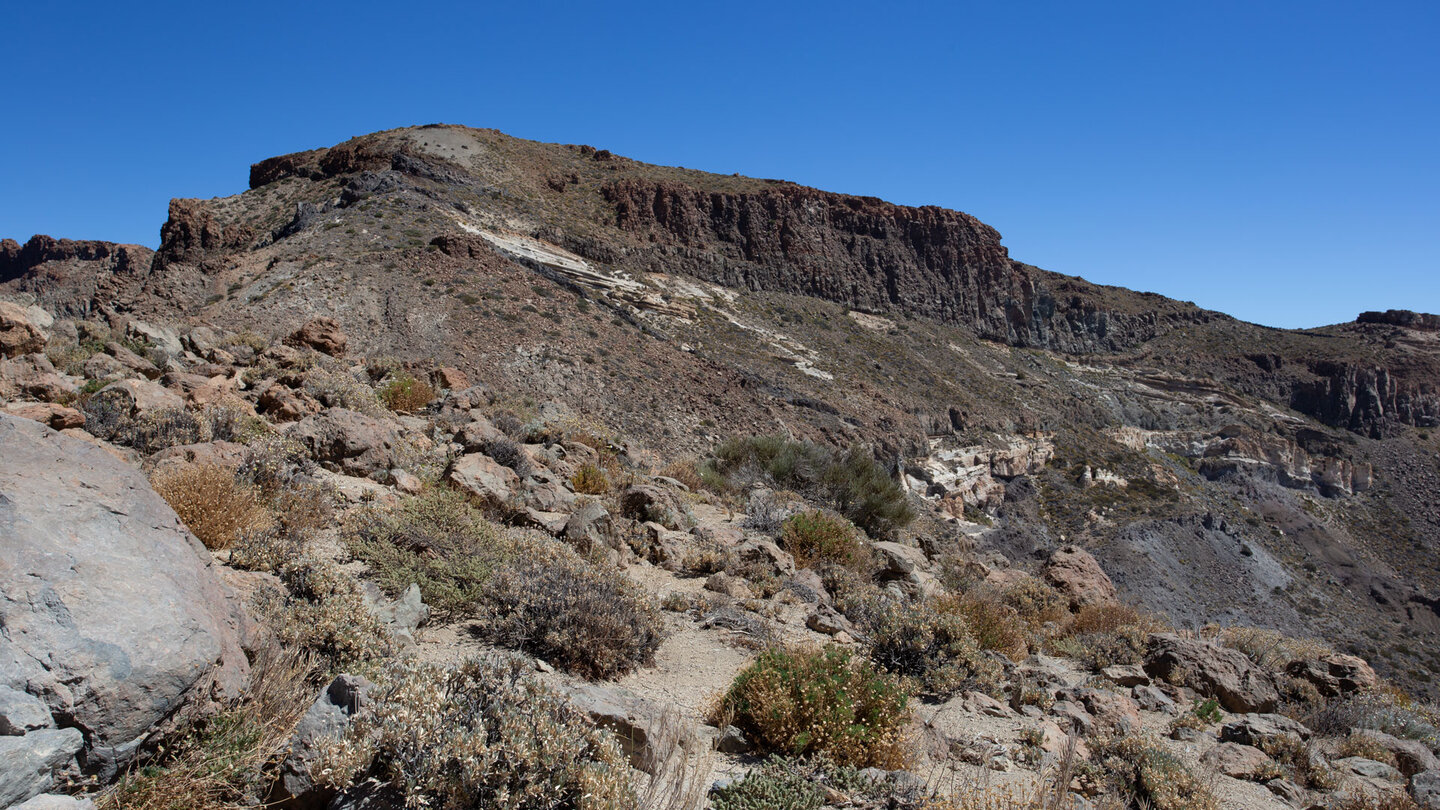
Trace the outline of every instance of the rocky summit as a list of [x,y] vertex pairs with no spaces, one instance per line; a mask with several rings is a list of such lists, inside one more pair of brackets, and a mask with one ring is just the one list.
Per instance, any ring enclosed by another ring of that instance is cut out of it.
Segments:
[[1012,260],[998,232],[969,214],[821,191],[791,183],[644,164],[591,146],[533,143],[490,131],[437,125],[389,131],[255,163],[241,195],[172,201],[156,248],[40,236],[0,243],[0,807],[374,808],[412,806],[533,808],[1440,807],[1440,316],[1394,309],[1307,331],[1265,328],[1157,295],[1098,285]]

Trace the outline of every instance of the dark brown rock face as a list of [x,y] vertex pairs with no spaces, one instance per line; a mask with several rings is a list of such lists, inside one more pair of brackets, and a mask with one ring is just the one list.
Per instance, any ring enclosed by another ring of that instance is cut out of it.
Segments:
[[1310,365],[1316,377],[1313,382],[1297,384],[1292,391],[1291,406],[1324,422],[1378,438],[1386,433],[1387,425],[1400,423],[1418,426],[1440,426],[1440,386],[1424,375],[1405,375],[1383,367],[1368,367],[1350,363],[1321,362]]
[[249,229],[233,224],[222,224],[215,217],[205,201],[190,199],[172,199],[169,206],[169,215],[161,230],[161,245],[155,259],[161,266],[173,263],[199,264],[212,252],[242,248],[255,237]]
[[1356,319],[1356,323],[1391,325],[1426,331],[1440,331],[1440,315],[1425,313],[1419,313],[1408,310],[1392,310],[1382,312],[1370,311],[1361,313]]
[[33,294],[38,303],[58,315],[86,315],[99,304],[114,300],[120,292],[142,281],[150,272],[153,253],[146,247],[90,240],[57,239],[44,235],[35,235],[22,246],[12,239],[0,240],[0,291]]
[[1153,296],[1160,305],[1136,314],[1121,314],[1098,299],[1094,285],[1037,270],[1010,259],[997,231],[968,214],[933,206],[915,208],[782,183],[758,193],[711,193],[679,183],[628,179],[607,184],[602,193],[614,208],[617,226],[648,239],[649,247],[627,261],[643,270],[685,273],[727,286],[821,297],[867,311],[901,310],[916,315],[969,326],[983,336],[1013,344],[1073,351],[1108,351],[1138,343],[1183,323],[1208,320],[1213,314]]

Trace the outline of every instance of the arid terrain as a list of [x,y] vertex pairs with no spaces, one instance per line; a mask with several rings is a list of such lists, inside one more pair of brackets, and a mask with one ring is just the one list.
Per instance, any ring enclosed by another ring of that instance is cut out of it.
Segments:
[[596,147],[534,143],[487,130],[437,125],[389,131],[254,164],[247,192],[228,198],[172,201],[158,249],[38,236],[0,243],[0,652],[0,806],[377,808],[406,806],[551,808],[1086,807],[1440,807],[1440,317],[1401,310],[1360,313],[1354,322],[1300,331],[1265,328],[1158,295],[1102,286],[1014,261],[995,230],[965,213],[637,162]]

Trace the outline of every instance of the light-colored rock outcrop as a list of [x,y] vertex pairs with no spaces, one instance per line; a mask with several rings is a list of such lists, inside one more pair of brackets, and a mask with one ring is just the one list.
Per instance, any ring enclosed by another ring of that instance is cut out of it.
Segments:
[[97,446],[56,433],[36,422],[0,414],[0,525],[5,547],[0,568],[0,684],[40,698],[54,715],[64,715],[72,733],[83,734],[85,768],[108,776],[130,759],[159,723],[179,722],[208,707],[209,701],[241,692],[249,667],[241,646],[247,619],[216,574],[209,555],[150,486],[140,471],[121,463]]

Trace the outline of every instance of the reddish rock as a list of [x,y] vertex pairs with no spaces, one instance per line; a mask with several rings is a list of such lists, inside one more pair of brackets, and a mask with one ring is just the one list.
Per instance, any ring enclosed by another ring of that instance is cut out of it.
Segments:
[[454,391],[460,391],[469,388],[468,377],[459,369],[452,367],[442,367],[435,370],[431,376],[432,383],[436,388]]
[[326,317],[319,317],[310,321],[286,338],[285,344],[294,347],[308,347],[328,355],[338,357],[346,353],[348,338],[336,320]]
[[85,414],[72,408],[49,403],[12,403],[3,407],[6,413],[45,424],[55,430],[64,430],[70,428],[82,428],[85,423]]
[[1051,556],[1044,573],[1045,580],[1069,598],[1073,608],[1089,605],[1115,603],[1117,599],[1115,586],[1093,555],[1078,546],[1070,545],[1057,550]]
[[1355,656],[1340,654],[1323,655],[1317,659],[1292,661],[1286,668],[1287,674],[1311,682],[1324,696],[1331,697],[1374,687],[1378,684],[1378,678],[1374,670],[1362,659]]
[[24,307],[5,301],[0,301],[0,356],[9,358],[40,351],[47,343],[47,336],[38,324],[34,323]]

